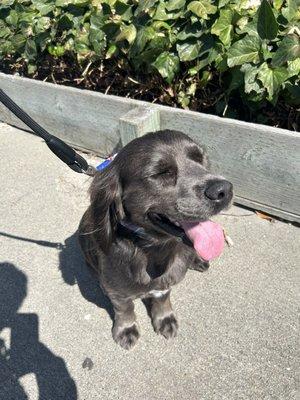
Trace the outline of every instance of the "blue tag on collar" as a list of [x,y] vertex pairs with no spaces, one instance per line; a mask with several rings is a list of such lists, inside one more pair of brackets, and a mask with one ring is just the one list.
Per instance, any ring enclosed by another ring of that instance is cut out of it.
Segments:
[[100,171],[101,171],[107,167],[113,160],[115,158],[117,154],[114,155],[108,158],[97,166],[96,167],[97,170]]

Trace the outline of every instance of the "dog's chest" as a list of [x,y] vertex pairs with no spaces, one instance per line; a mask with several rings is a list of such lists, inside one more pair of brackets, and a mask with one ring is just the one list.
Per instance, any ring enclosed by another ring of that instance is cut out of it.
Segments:
[[170,289],[165,289],[167,290],[152,290],[147,293],[147,296],[150,296],[156,298],[160,298],[162,297],[169,292]]

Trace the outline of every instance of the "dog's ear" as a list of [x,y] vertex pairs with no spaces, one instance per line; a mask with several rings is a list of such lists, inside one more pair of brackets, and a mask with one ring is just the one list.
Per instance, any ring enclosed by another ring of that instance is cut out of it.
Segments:
[[113,162],[101,172],[97,172],[90,189],[91,205],[91,210],[95,237],[101,249],[104,253],[108,253],[110,247],[113,241],[118,221],[124,218],[124,211],[122,205],[122,191],[119,179],[119,174],[116,167],[115,162]]

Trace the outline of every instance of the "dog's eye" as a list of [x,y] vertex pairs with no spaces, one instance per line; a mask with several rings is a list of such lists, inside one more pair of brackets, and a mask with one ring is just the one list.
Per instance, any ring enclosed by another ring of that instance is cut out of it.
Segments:
[[157,174],[158,175],[172,176],[174,175],[174,171],[171,169],[166,169],[162,171]]
[[203,161],[203,152],[201,152],[199,148],[195,146],[192,147],[190,147],[187,151],[187,157],[194,161],[198,163],[202,163]]
[[160,159],[159,161],[152,166],[152,170],[150,175],[149,177],[154,180],[158,181],[159,184],[168,185],[175,185],[177,180],[177,166],[173,159],[169,160],[167,155],[165,155],[165,158]]
[[176,173],[175,169],[171,168],[164,168],[159,171],[150,177],[156,180],[159,180],[166,183],[171,184],[176,184]]

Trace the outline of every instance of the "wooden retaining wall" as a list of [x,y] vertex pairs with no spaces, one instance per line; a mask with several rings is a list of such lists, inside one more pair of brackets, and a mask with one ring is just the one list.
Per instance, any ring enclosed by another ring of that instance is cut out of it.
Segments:
[[[210,157],[213,171],[223,175],[233,182],[235,188],[236,202],[291,221],[300,222],[300,134],[296,132],[233,120],[124,98],[21,78],[0,73],[0,87],[22,108],[51,133],[61,138],[76,147],[92,151],[102,156],[106,156],[135,137],[142,135],[147,132],[166,128],[180,130],[188,134],[206,147]],[[25,129],[24,125],[0,104],[0,121]]]

